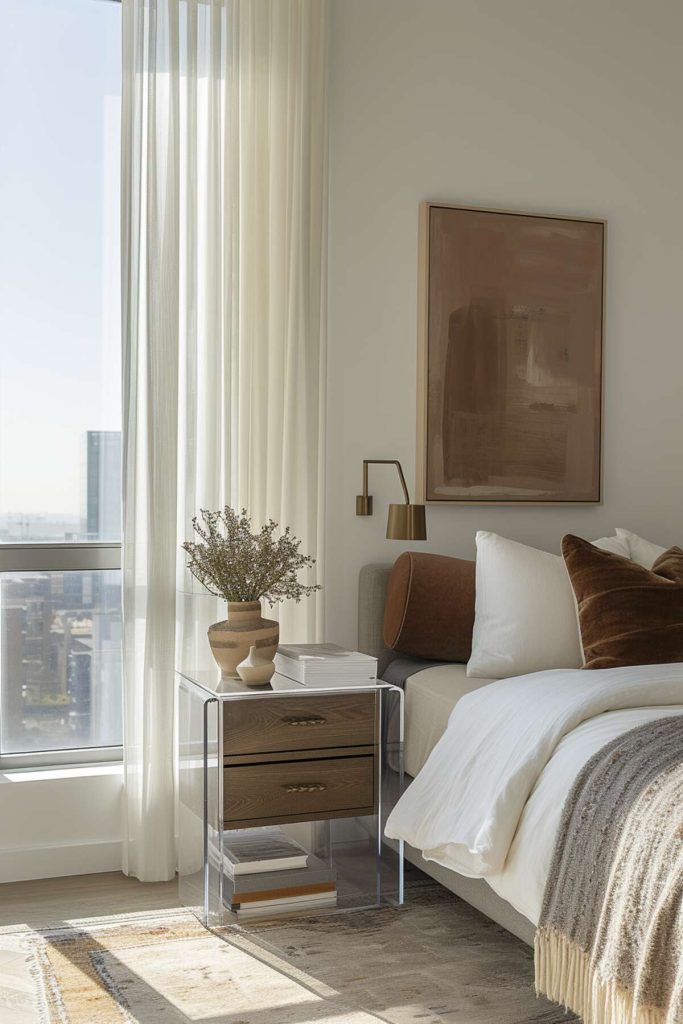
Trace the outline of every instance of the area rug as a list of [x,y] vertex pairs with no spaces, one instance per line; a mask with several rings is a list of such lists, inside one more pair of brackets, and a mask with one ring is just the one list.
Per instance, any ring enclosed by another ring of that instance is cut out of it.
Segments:
[[[69,923],[43,930],[0,936],[0,1021],[43,1024],[374,1024],[558,1024],[575,1019],[533,995],[533,951],[436,885],[414,891],[406,907],[321,916],[207,932],[189,912],[169,911]],[[27,974],[34,981],[33,1016],[28,1002],[11,1004],[12,992],[3,985],[2,956],[13,949],[17,957],[23,952]]]

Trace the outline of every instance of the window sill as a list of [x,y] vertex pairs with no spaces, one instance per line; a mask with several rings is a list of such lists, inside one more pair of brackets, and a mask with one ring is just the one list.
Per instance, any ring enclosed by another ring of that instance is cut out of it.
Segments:
[[70,779],[100,777],[111,775],[123,775],[123,766],[122,762],[53,767],[9,768],[0,771],[0,784],[28,782],[65,780]]

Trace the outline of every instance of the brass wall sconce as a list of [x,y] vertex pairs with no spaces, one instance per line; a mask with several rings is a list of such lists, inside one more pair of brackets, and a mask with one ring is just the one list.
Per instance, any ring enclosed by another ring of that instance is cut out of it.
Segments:
[[421,504],[411,504],[407,487],[400,462],[396,460],[363,460],[363,494],[356,497],[356,516],[369,516],[373,514],[373,498],[368,493],[368,465],[373,464],[394,465],[397,469],[405,498],[404,504],[389,504],[386,539],[411,540],[426,540],[425,506]]

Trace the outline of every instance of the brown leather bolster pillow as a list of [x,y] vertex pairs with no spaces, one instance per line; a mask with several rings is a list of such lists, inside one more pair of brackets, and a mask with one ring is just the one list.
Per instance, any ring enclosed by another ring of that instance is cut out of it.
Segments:
[[470,657],[475,608],[475,562],[434,554],[405,552],[395,561],[388,584],[383,626],[383,639],[388,647],[398,652],[428,659],[453,662],[467,662]]

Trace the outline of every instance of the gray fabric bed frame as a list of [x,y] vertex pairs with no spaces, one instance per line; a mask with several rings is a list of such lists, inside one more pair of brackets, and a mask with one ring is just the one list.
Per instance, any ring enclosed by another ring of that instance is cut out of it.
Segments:
[[[434,863],[425,861],[420,852],[406,845],[406,857],[412,863],[462,899],[529,945],[533,945],[535,928],[533,924],[493,891],[483,879],[471,879]],[[395,654],[383,644],[382,627],[387,585],[392,566],[388,564],[369,564],[361,569],[359,579],[358,610],[358,650],[378,658],[378,673],[380,677]]]

